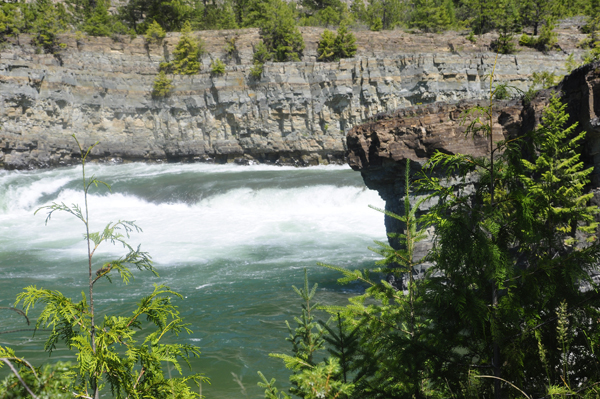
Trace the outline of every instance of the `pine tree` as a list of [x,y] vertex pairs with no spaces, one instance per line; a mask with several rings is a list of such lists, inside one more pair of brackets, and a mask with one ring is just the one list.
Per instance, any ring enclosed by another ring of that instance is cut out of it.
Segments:
[[163,39],[165,38],[166,34],[165,30],[155,21],[154,21],[149,25],[144,37],[148,43],[158,43]]
[[200,42],[192,36],[192,31],[190,23],[186,21],[181,32],[181,35],[177,45],[173,52],[174,59],[168,64],[167,68],[177,74],[189,75],[198,73],[201,66],[199,60],[204,51]]
[[28,9],[29,12],[26,14],[25,18],[31,21],[31,26],[27,30],[33,33],[32,41],[39,49],[52,54],[57,54],[60,49],[65,47],[65,44],[59,42],[57,36],[66,30],[67,26],[66,20],[68,20],[64,6],[60,3],[54,4],[49,0],[36,0]]
[[491,10],[491,20],[495,29],[497,30],[499,37],[492,43],[492,47],[498,54],[510,54],[515,52],[516,48],[513,40],[515,32],[519,31],[521,28],[521,22],[519,16],[518,8],[514,0],[500,0],[493,3],[493,7]]
[[342,58],[349,58],[355,55],[357,49],[355,36],[350,32],[348,32],[345,24],[342,24],[335,35],[332,31],[326,30],[322,33],[318,46],[317,51],[319,61],[328,62],[338,60]]
[[357,49],[356,41],[356,37],[350,32],[348,32],[346,25],[342,24],[338,30],[334,42],[334,47],[335,53],[338,58],[349,58],[353,57],[356,53]]
[[259,27],[261,30],[261,38],[268,51],[273,55],[273,59],[278,62],[299,61],[305,46],[303,38],[296,25],[293,5],[288,4],[281,0],[260,1],[256,0],[251,3],[246,22],[248,27]]
[[557,1],[553,0],[526,0],[519,3],[519,13],[524,26],[533,26],[533,35],[537,37],[540,26],[551,21],[558,7]]
[[233,6],[227,0],[221,4],[207,4],[203,6],[202,17],[197,24],[197,28],[204,30],[212,30],[235,29],[239,28],[236,18]]
[[111,23],[111,19],[108,13],[108,10],[103,1],[101,0],[97,4],[92,14],[85,22],[82,28],[84,32],[91,36],[109,36],[112,34]]
[[433,0],[419,0],[415,2],[415,6],[409,24],[409,26],[417,28],[427,32],[435,32],[448,29],[455,24],[454,6],[452,1],[446,1],[439,3]]
[[166,31],[171,32],[182,30],[186,22],[195,26],[201,17],[199,13],[202,9],[199,0],[130,0],[123,6],[119,8],[119,17],[129,28],[133,29],[139,34],[145,33],[149,25],[154,21],[160,24]]
[[397,0],[372,0],[367,7],[367,13],[369,24],[369,28],[374,31],[384,29],[389,30],[406,23],[408,10],[407,3]]
[[325,29],[321,36],[318,44],[317,53],[319,61],[327,62],[335,60],[336,51],[335,50],[335,39],[336,37],[332,31]]

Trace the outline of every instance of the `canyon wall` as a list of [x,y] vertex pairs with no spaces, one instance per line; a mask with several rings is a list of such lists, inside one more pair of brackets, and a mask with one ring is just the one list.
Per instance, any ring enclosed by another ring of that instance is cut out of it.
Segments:
[[[92,155],[95,159],[118,162],[130,160],[165,161],[265,162],[298,165],[345,162],[347,132],[353,127],[377,118],[379,114],[392,112],[421,103],[481,98],[489,88],[486,79],[494,67],[495,55],[488,50],[492,34],[477,38],[477,43],[468,42],[465,33],[413,34],[399,30],[388,32],[356,32],[358,51],[355,58],[329,63],[316,62],[316,48],[322,28],[301,28],[307,46],[302,61],[293,63],[267,63],[259,79],[250,76],[253,49],[260,39],[258,29],[194,33],[205,43],[201,74],[189,76],[173,76],[174,91],[166,98],[152,98],[151,89],[161,61],[170,59],[180,34],[171,33],[159,44],[147,44],[142,37],[80,38],[66,34],[59,39],[66,47],[55,55],[37,53],[26,34],[2,44],[0,50],[0,168],[19,169],[64,165],[76,162],[78,152],[70,135],[75,134],[86,145],[100,141]],[[560,49],[546,54],[524,47],[514,55],[499,56],[496,66],[496,78],[525,90],[529,85],[532,72],[548,71],[563,75],[566,55],[575,51],[576,59],[583,52],[575,47],[584,36],[579,33],[576,22],[562,24],[558,29]],[[216,57],[228,63],[222,76],[211,75],[209,64]],[[235,38],[236,51],[226,54],[226,41]]]

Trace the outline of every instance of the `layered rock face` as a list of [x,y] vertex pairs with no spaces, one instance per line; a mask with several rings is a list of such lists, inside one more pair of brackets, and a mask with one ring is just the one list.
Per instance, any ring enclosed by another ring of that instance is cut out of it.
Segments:
[[[360,171],[367,186],[378,191],[386,203],[386,209],[403,215],[403,200],[405,193],[404,177],[407,158],[413,161],[411,165],[416,173],[436,150],[451,154],[461,153],[477,156],[489,156],[489,140],[479,136],[465,135],[466,127],[472,119],[465,117],[465,112],[477,105],[490,105],[479,100],[470,100],[451,103],[428,104],[403,109],[372,122],[355,127],[349,131],[347,139],[349,164],[355,170]],[[577,123],[579,129],[587,132],[582,148],[582,159],[587,166],[594,168],[589,189],[594,192],[593,204],[600,205],[600,62],[581,67],[569,75],[555,88],[538,92],[531,102],[526,104],[522,100],[494,101],[494,139],[499,140],[524,134],[534,129],[541,121],[542,113],[553,93],[557,93],[566,104],[570,118],[567,126]],[[396,232],[403,228],[396,219],[386,218],[387,232]],[[417,251],[423,255],[432,243],[424,241]],[[425,212],[433,203],[425,203],[421,210]],[[457,183],[450,178],[450,184]]]
[[[495,56],[487,50],[493,36],[486,35],[473,44],[460,34],[418,35],[401,32],[357,32],[358,52],[356,58],[330,63],[316,63],[316,48],[322,28],[304,28],[302,32],[307,45],[302,62],[265,65],[263,74],[257,79],[250,76],[253,48],[260,40],[257,29],[195,33],[204,43],[203,69],[199,75],[174,77],[174,91],[166,98],[156,99],[150,95],[160,62],[170,58],[179,36],[171,33],[162,43],[149,45],[141,38],[86,38],[77,40],[73,34],[60,38],[67,47],[57,55],[37,54],[26,35],[3,45],[0,51],[0,166],[9,170],[72,164],[79,154],[70,135],[75,134],[86,145],[100,141],[92,155],[95,159],[163,161],[211,160],[219,162],[267,162],[305,165],[345,161],[346,132],[353,127],[377,118],[377,114],[394,112],[415,104],[481,98],[487,90],[486,76],[493,71]],[[526,90],[533,72],[547,71],[562,74],[567,52],[575,51],[575,45],[583,36],[571,25],[564,25],[559,32],[561,51],[547,54],[525,49],[515,55],[499,57],[495,74],[500,80]],[[228,64],[225,75],[211,76],[209,64],[216,57]],[[236,50],[227,54],[226,41],[234,38]],[[436,105],[417,109],[447,109]]]

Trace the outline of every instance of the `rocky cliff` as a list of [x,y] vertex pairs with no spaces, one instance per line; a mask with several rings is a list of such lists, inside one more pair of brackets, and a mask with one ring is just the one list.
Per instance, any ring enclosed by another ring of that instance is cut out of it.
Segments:
[[[409,107],[383,117],[379,120],[357,126],[349,131],[347,139],[349,164],[355,170],[360,171],[367,186],[378,191],[386,203],[386,209],[403,215],[403,198],[405,194],[404,175],[406,158],[411,159],[416,172],[436,150],[452,154],[459,153],[481,156],[489,155],[489,142],[481,137],[464,134],[468,121],[464,121],[465,111],[480,103],[481,100],[467,100],[451,103],[438,103]],[[577,68],[554,88],[538,92],[530,103],[525,103],[521,100],[496,101],[494,107],[494,135],[498,140],[521,135],[535,128],[541,121],[542,113],[553,93],[557,93],[566,104],[570,119],[567,125],[578,124],[578,129],[586,131],[585,141],[581,147],[582,159],[587,166],[595,168],[588,189],[594,192],[593,204],[600,205],[600,62]],[[387,232],[398,231],[401,227],[395,219],[386,218]],[[418,250],[422,253],[430,246],[431,242],[423,242]],[[426,211],[432,203],[425,203],[421,210]]]
[[[0,167],[10,169],[55,166],[74,162],[75,146],[70,136],[75,133],[86,145],[96,141],[101,143],[92,154],[96,159],[117,161],[126,160],[164,161],[211,160],[219,162],[267,162],[305,165],[343,161],[346,148],[345,135],[352,127],[374,119],[380,114],[394,112],[421,103],[479,98],[488,90],[485,76],[491,72],[495,56],[487,50],[494,35],[479,37],[476,44],[467,41],[465,35],[453,32],[440,35],[406,33],[402,31],[382,32],[356,32],[359,49],[356,57],[333,63],[315,63],[318,38],[323,29],[303,28],[302,32],[307,45],[302,62],[265,65],[263,75],[253,79],[249,73],[254,46],[260,41],[257,29],[195,33],[204,43],[203,70],[196,76],[174,76],[175,91],[165,99],[152,98],[151,89],[160,62],[169,58],[178,40],[178,34],[170,34],[159,44],[147,45],[142,37],[90,38],[60,37],[66,48],[56,55],[38,54],[26,35],[2,45],[0,52]],[[567,53],[577,51],[574,46],[583,37],[574,23],[561,25],[559,32],[561,50],[546,54],[524,48],[515,55],[499,57],[495,75],[501,80],[526,90],[532,72],[547,71],[562,74]],[[227,62],[225,75],[211,76],[209,65],[211,60],[217,57]],[[226,53],[226,40],[236,38],[236,51]],[[441,106],[432,105],[408,112],[433,112]],[[449,137],[439,139],[459,143]]]

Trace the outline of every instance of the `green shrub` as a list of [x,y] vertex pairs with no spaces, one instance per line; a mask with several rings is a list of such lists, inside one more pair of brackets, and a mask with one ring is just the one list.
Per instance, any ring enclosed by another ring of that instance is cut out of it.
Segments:
[[161,69],[168,72],[186,75],[196,74],[200,71],[201,65],[199,61],[200,56],[204,53],[203,44],[192,36],[192,30],[189,21],[186,21],[181,32],[181,36],[173,52],[174,59],[170,62],[161,64]]
[[521,36],[519,39],[519,45],[529,47],[533,47],[532,42],[536,41],[535,40],[535,39],[525,33],[521,35]]
[[225,51],[228,56],[231,57],[238,51],[237,48],[236,42],[238,38],[237,36],[234,36],[226,40]]
[[335,47],[335,43],[336,35],[332,32],[326,29],[325,29],[321,36],[318,46],[317,50],[318,60],[321,61],[326,62],[335,60],[335,54],[336,56]]
[[553,30],[554,26],[551,22],[547,22],[542,28],[540,34],[537,38],[529,36],[526,34],[521,35],[519,41],[519,45],[523,46],[537,49],[541,51],[548,51],[555,47],[557,42],[557,34]]
[[104,37],[109,36],[113,33],[112,26],[113,25],[108,10],[103,1],[98,1],[93,13],[90,17],[86,19],[85,23],[81,29],[90,36],[102,36]]
[[261,41],[256,45],[254,54],[253,55],[253,61],[255,64],[258,63],[263,64],[268,61],[270,61],[273,59],[273,55],[269,50],[265,44]]
[[165,72],[163,69],[157,76],[154,81],[153,85],[152,96],[155,98],[163,98],[169,95],[174,87],[172,84],[172,80],[167,77]]
[[556,85],[560,81],[560,77],[553,72],[543,71],[545,72],[534,72],[532,75],[532,82],[528,90],[524,95],[524,101],[527,105],[531,101],[540,88],[544,90]]
[[495,88],[494,93],[494,99],[499,100],[505,100],[510,98],[510,95],[508,87],[506,84],[500,84]]
[[157,43],[161,41],[161,40],[165,38],[166,34],[165,30],[154,20],[148,27],[146,31],[145,38],[148,43]]
[[318,44],[317,52],[319,61],[323,61],[325,62],[338,60],[342,58],[349,58],[355,55],[357,49],[355,36],[348,31],[344,23],[338,30],[337,34],[334,35],[334,33],[328,30],[324,31]]
[[255,62],[253,66],[250,70],[250,76],[256,79],[260,78],[263,72],[263,64],[261,63]]
[[381,31],[383,27],[383,23],[381,19],[380,18],[377,18],[373,19],[369,27],[370,30],[373,31]]
[[225,70],[225,65],[218,57],[211,62],[211,74],[216,75],[220,75],[224,74]]
[[477,41],[476,37],[475,36],[473,31],[471,30],[466,38],[466,39],[475,44]]
[[[64,399],[73,398],[72,394],[68,389],[71,384],[70,373],[72,368],[70,363],[60,362],[50,365],[47,364],[35,370],[35,375],[33,370],[25,366],[21,367],[18,371],[20,377],[29,389],[40,398]],[[0,382],[0,398],[27,398],[31,397],[27,390],[15,375],[13,373]]]

